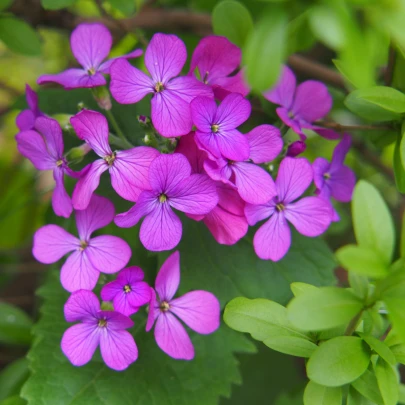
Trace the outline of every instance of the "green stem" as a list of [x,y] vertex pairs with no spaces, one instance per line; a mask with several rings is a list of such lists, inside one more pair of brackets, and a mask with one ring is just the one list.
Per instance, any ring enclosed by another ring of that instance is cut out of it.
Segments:
[[133,145],[129,142],[120,128],[116,120],[111,111],[112,110],[105,110],[106,114],[110,121],[116,133],[121,139],[125,145],[125,146],[129,148],[133,148]]
[[345,336],[351,336],[355,331],[361,320],[364,310],[363,308],[350,322],[345,332]]

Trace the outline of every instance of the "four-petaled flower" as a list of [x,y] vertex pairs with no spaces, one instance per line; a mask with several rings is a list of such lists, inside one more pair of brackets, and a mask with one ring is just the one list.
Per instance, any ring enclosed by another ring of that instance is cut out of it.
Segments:
[[99,23],[85,24],[81,24],[72,32],[70,40],[71,49],[74,56],[83,68],[77,68],[69,69],[58,74],[46,75],[40,76],[37,81],[38,84],[53,83],[58,83],[67,89],[80,88],[90,88],[105,85],[106,80],[103,74],[109,74],[111,65],[116,59],[123,58],[127,59],[142,56],[142,49],[137,49],[128,54],[104,61],[109,55],[112,45],[112,36],[106,27]]
[[199,290],[189,292],[178,298],[173,299],[179,286],[180,278],[180,254],[176,250],[163,264],[157,276],[155,283],[155,288],[158,296],[156,296],[155,290],[152,289],[152,296],[150,304],[146,331],[150,331],[155,322],[154,336],[159,347],[170,356],[176,359],[190,360],[194,358],[194,347],[185,329],[177,318],[179,318],[189,327],[196,332],[202,334],[209,334],[218,329],[220,322],[220,305],[216,297],[210,292]]
[[72,364],[76,366],[82,366],[90,361],[93,356],[96,349],[100,346],[101,355],[106,365],[112,369],[119,371],[125,369],[138,358],[138,350],[133,337],[126,329],[131,328],[134,323],[130,318],[116,311],[106,311],[100,310],[100,304],[97,297],[93,292],[83,289],[74,292],[69,298],[64,307],[64,314],[67,322],[80,322],[67,329],[62,337],[61,346],[62,351]]
[[38,106],[38,96],[35,91],[33,91],[31,87],[26,83],[26,100],[29,108],[24,110],[20,112],[16,118],[16,124],[20,131],[31,130],[29,129],[34,129],[35,125],[35,120],[39,117],[44,115],[40,110]]

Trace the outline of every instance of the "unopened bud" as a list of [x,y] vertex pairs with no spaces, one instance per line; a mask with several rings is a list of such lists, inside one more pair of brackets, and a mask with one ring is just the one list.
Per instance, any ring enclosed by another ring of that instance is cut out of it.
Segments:
[[306,146],[305,142],[301,141],[295,141],[289,145],[287,151],[286,156],[293,157],[295,157],[302,153],[306,150]]
[[72,148],[67,152],[66,156],[69,162],[70,161],[75,161],[75,163],[76,163],[80,162],[83,158],[91,149],[91,148],[87,143],[83,143],[83,144],[77,147]]
[[100,86],[92,88],[92,91],[94,98],[101,109],[106,110],[111,110],[112,106],[110,95],[110,94],[108,90],[105,86]]
[[150,124],[150,120],[149,117],[148,117],[144,115],[141,115],[137,116],[138,121],[141,125],[146,126]]
[[84,102],[80,102],[77,104],[77,108],[79,112],[87,108]]

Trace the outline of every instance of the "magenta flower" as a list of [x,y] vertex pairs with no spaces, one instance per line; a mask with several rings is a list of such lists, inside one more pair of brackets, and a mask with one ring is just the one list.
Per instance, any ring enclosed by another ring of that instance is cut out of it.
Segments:
[[194,358],[194,347],[185,329],[179,321],[178,318],[182,320],[186,325],[199,334],[208,334],[212,333],[219,328],[220,322],[220,305],[216,297],[210,292],[199,290],[189,292],[178,298],[172,299],[178,288],[180,280],[180,256],[178,250],[168,257],[162,266],[158,274],[155,282],[155,286],[158,298],[153,288],[151,301],[149,307],[148,322],[147,320],[146,331],[150,331],[156,321],[154,335],[157,343],[161,350],[173,358],[178,359],[190,360]]
[[216,98],[223,99],[222,95],[228,93],[239,93],[246,97],[250,90],[243,78],[242,70],[233,76],[229,76],[240,67],[242,55],[240,48],[230,42],[227,38],[220,36],[207,36],[201,40],[195,49],[191,61],[189,75],[195,75],[197,69],[201,81],[212,87]]
[[139,57],[142,53],[142,49],[137,49],[128,54],[104,61],[109,55],[112,45],[112,36],[106,27],[99,23],[85,23],[77,26],[71,35],[70,42],[72,53],[82,68],[77,68],[69,69],[58,74],[40,76],[37,81],[38,84],[53,83],[57,83],[61,85],[66,89],[81,88],[90,88],[105,85],[106,80],[103,74],[109,74],[111,65],[116,59],[123,58],[127,59]]
[[300,140],[292,142],[289,146],[288,145],[286,156],[293,157],[295,157],[299,155],[305,151],[306,149],[306,143],[303,141]]
[[107,198],[93,195],[89,205],[85,210],[75,211],[77,229],[79,234],[78,238],[67,232],[63,228],[52,224],[43,226],[34,234],[33,249],[33,255],[39,262],[47,264],[55,263],[68,253],[71,253],[61,268],[61,283],[66,290],[71,292],[81,289],[93,290],[98,280],[100,272],[109,274],[118,272],[127,264],[131,256],[131,249],[125,241],[115,236],[106,235],[91,237],[93,232],[108,225],[113,220],[115,213],[113,204]]
[[223,157],[232,160],[242,161],[248,159],[249,155],[249,147],[248,138],[236,129],[249,118],[251,111],[251,105],[242,95],[236,93],[226,96],[218,108],[214,100],[206,97],[197,97],[190,103],[192,119],[197,129],[195,136],[198,146],[206,151],[215,158]]
[[236,185],[240,197],[245,201],[252,204],[263,204],[267,202],[276,195],[276,190],[274,182],[269,173],[256,164],[273,161],[279,154],[283,147],[283,142],[279,130],[273,126],[269,125],[262,125],[255,128],[247,134],[250,152],[249,161],[238,161],[219,158],[214,161],[207,159],[204,163],[204,167],[207,173],[212,179],[223,182],[230,185]]
[[301,140],[307,139],[302,129],[309,129],[328,139],[337,139],[341,136],[332,130],[323,128],[313,124],[316,121],[326,116],[329,112],[332,106],[332,98],[328,91],[327,87],[321,82],[310,80],[304,82],[296,87],[296,79],[294,73],[285,65],[280,79],[275,87],[264,93],[264,97],[273,103],[281,105],[276,110],[277,114],[285,124],[293,129],[296,133],[300,135]]
[[154,251],[171,250],[179,243],[182,233],[182,223],[172,209],[173,208],[186,213],[199,215],[209,213],[217,204],[218,200],[215,185],[207,175],[191,174],[191,166],[183,155],[176,153],[171,155],[162,155],[156,158],[149,167],[149,178],[151,191],[143,191],[134,207],[125,213],[117,215],[114,222],[121,227],[131,227],[138,223],[141,218],[145,217],[140,229],[140,239],[142,243],[148,250]]
[[83,175],[78,182],[74,190],[72,197],[73,205],[75,209],[84,209],[88,206],[91,197],[93,193],[98,187],[102,173],[108,170],[110,173],[112,186],[119,196],[127,200],[135,202],[142,191],[150,189],[148,178],[148,173],[150,164],[160,153],[154,148],[144,146],[132,148],[124,151],[112,151],[108,141],[109,130],[106,118],[101,114],[94,111],[84,110],[72,117],[70,121],[79,138],[87,142],[97,155],[102,157],[89,165],[83,171]]
[[31,87],[26,83],[26,99],[29,109],[24,110],[19,113],[16,119],[16,124],[20,131],[31,130],[29,129],[34,129],[35,125],[35,120],[39,117],[45,115],[39,110],[38,103],[38,97],[35,91],[33,91]]
[[66,160],[63,155],[64,151],[64,147],[61,127],[56,120],[45,117],[38,117],[35,122],[35,129],[38,131],[30,130],[22,131],[16,135],[17,147],[20,153],[25,157],[29,159],[37,170],[53,170],[53,175],[56,185],[52,197],[52,206],[56,215],[68,218],[71,214],[73,209],[71,200],[64,187],[64,175],[66,174],[72,177],[78,177],[80,173],[76,173],[69,168]]
[[138,102],[148,94],[153,94],[151,102],[151,116],[153,125],[160,134],[165,137],[181,136],[189,133],[192,127],[189,105],[193,98],[199,95],[212,97],[212,90],[208,87],[193,77],[178,77],[186,61],[187,53],[185,45],[177,36],[158,33],[153,36],[145,52],[145,65],[151,77],[134,67],[124,60],[116,61],[111,68],[111,84],[110,89],[113,96],[119,103],[130,104]]
[[108,283],[101,289],[101,297],[103,301],[113,301],[114,309],[124,315],[129,316],[137,312],[141,306],[147,304],[151,298],[150,286],[146,282],[142,281],[144,277],[144,274],[141,268],[134,266],[121,270],[119,273],[116,280]]
[[261,226],[255,234],[253,243],[256,254],[262,259],[278,261],[288,252],[291,242],[291,233],[288,222],[292,223],[299,233],[309,237],[319,236],[327,229],[331,221],[332,214],[328,202],[318,197],[305,197],[295,202],[297,198],[301,196],[311,183],[313,178],[313,172],[310,164],[305,158],[293,158],[287,157],[281,162],[276,182],[277,196],[267,203],[262,205],[256,205],[246,204],[245,212],[249,225],[254,225],[259,221],[270,217],[270,219]]
[[133,326],[133,321],[128,317],[116,311],[104,311],[100,310],[100,304],[97,297],[93,292],[82,289],[73,293],[69,298],[64,307],[64,314],[67,322],[80,322],[67,329],[62,337],[61,346],[62,351],[72,364],[76,366],[82,366],[88,363],[92,358],[97,347],[100,346],[101,355],[106,365],[110,368],[119,371],[126,369],[129,365],[137,360],[138,356],[138,350],[133,337],[129,332],[125,330]]

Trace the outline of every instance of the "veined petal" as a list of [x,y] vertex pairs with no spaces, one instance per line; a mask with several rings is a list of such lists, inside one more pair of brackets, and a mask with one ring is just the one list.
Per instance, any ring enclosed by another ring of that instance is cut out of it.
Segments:
[[351,145],[351,139],[350,135],[346,134],[344,134],[341,141],[339,143],[335,148],[333,154],[331,163],[330,172],[331,174],[339,170],[343,165],[343,163],[347,154],[350,149]]
[[249,101],[244,98],[241,94],[237,93],[232,93],[226,97],[219,106],[214,120],[219,127],[221,132],[228,130],[232,130],[236,128],[246,121],[249,117],[251,112],[251,105]]
[[[213,87],[214,93],[216,98],[222,101],[229,93],[234,93],[238,93],[245,97],[250,93],[250,89],[244,78],[244,73],[241,69],[237,74],[227,77],[219,77],[213,80],[211,84]],[[220,94],[221,92],[217,90],[222,88],[223,92],[228,92],[223,98]]]
[[25,87],[26,95],[26,100],[30,110],[34,113],[35,116],[39,116],[41,113],[38,106],[38,96],[36,92],[35,92],[27,83]]
[[155,281],[155,288],[159,296],[160,301],[164,301],[168,302],[172,300],[173,297],[176,293],[179,285],[180,279],[180,255],[179,251],[174,251],[165,261],[161,267]]
[[48,83],[56,83],[62,85],[65,89],[82,88],[90,88],[105,85],[106,81],[104,77],[101,73],[97,72],[93,75],[89,75],[85,70],[81,69],[73,68],[75,69],[69,69],[58,74],[47,75],[43,75],[38,78],[37,83],[40,85]]
[[66,217],[64,218],[69,218],[73,210],[71,199],[66,190],[64,184],[64,169],[60,167],[55,167],[53,174],[54,179],[56,184],[52,197],[52,206],[54,211],[56,215]]
[[198,96],[207,97],[211,99],[213,98],[213,92],[211,88],[193,77],[187,76],[183,76],[172,79],[168,82],[165,88],[175,94],[182,99],[188,103]]
[[265,204],[255,205],[247,203],[245,207],[245,214],[249,225],[253,226],[258,222],[269,217],[274,214],[275,210],[275,203],[273,199]]
[[119,330],[126,329],[130,328],[134,326],[134,322],[128,317],[117,311],[113,311],[109,310],[108,311],[100,310],[97,314],[98,319],[103,319],[107,321],[107,325],[106,326],[108,331],[114,330]]
[[217,105],[213,99],[206,97],[199,96],[192,100],[190,106],[192,119],[198,130],[205,133],[212,133],[212,125],[216,123],[214,122],[217,109]]
[[16,120],[16,124],[20,131],[24,131],[34,129],[35,120],[36,118],[34,114],[31,110],[27,109],[22,111],[17,115]]
[[142,49],[136,49],[131,52],[114,58],[109,59],[101,64],[99,68],[98,67],[98,71],[104,74],[109,74],[111,65],[117,60],[120,59],[131,59],[135,58],[140,57],[143,53]]
[[223,156],[231,160],[238,161],[243,161],[249,158],[249,144],[247,136],[242,134],[238,130],[234,129],[228,129],[226,130],[222,130],[216,134],[215,133],[219,150]]
[[305,140],[307,138],[306,137],[302,130],[301,124],[302,122],[295,118],[290,116],[290,112],[284,107],[280,107],[276,109],[277,116],[278,115],[283,122],[285,124],[290,127],[293,131],[299,135],[301,140]]
[[210,159],[206,159],[204,163],[204,168],[209,177],[214,180],[222,182],[234,188],[233,182],[229,181],[232,175],[232,165],[226,160],[222,158],[219,158],[214,161]]
[[294,98],[296,86],[296,79],[294,74],[288,66],[284,66],[282,71],[281,76],[278,82],[274,87],[263,94],[265,98],[275,104],[279,104],[287,109],[290,109]]
[[221,153],[219,149],[218,142],[218,134],[211,132],[202,132],[197,130],[195,134],[195,140],[197,144],[198,148],[208,153],[208,154],[213,160],[221,158]]
[[123,269],[118,275],[116,280],[124,284],[128,284],[131,285],[138,282],[142,281],[144,278],[144,273],[143,271],[140,267],[136,266],[130,266],[130,267]]
[[49,153],[54,159],[56,161],[62,158],[64,150],[62,130],[59,124],[56,120],[46,117],[38,117],[35,122],[35,126],[36,130],[44,136]]
[[317,188],[319,191],[323,189],[325,184],[325,179],[324,175],[329,172],[330,168],[330,164],[329,163],[325,158],[319,157],[317,158],[316,158],[312,165],[314,174],[314,183]]
[[132,291],[128,295],[128,300],[130,304],[134,310],[133,312],[137,312],[140,307],[148,303],[149,303],[151,296],[150,287],[145,281],[140,281],[132,284]]
[[64,315],[67,322],[71,322],[84,321],[88,323],[92,323],[97,324],[97,313],[100,309],[100,304],[98,299],[96,295],[92,291],[84,290],[79,290],[72,293],[68,299],[64,306]]
[[280,131],[279,129],[271,125],[264,124],[254,128],[247,135],[250,150],[250,154],[249,158],[256,164],[265,163],[273,160],[281,153],[283,146],[283,142]]
[[207,153],[204,151],[199,149],[197,145],[195,140],[194,133],[192,132],[189,134],[181,137],[178,142],[176,148],[175,152],[182,154],[187,158],[190,164],[192,169],[192,173],[204,173],[204,162],[207,158]]
[[350,168],[346,166],[342,166],[339,171],[334,171],[331,178],[328,182],[331,189],[331,193],[332,197],[339,201],[343,202],[347,202],[351,201],[354,188],[355,187],[356,179],[354,172]]
[[241,198],[236,190],[235,186],[229,186],[229,185],[217,182],[217,191],[219,198],[218,205],[224,209],[224,210],[229,212],[235,215],[244,217],[246,215],[244,214],[245,202]]

